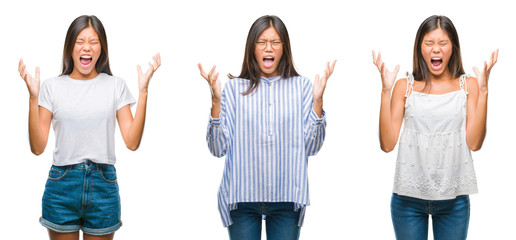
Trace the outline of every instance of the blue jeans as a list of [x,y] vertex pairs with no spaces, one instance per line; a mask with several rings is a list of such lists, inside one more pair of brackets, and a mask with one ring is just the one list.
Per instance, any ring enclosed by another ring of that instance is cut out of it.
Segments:
[[228,228],[230,240],[261,240],[262,216],[265,216],[267,240],[298,240],[300,233],[300,228],[298,225],[300,211],[294,211],[294,203],[288,202],[247,202],[245,203],[238,203],[238,206],[236,210],[231,210],[230,213],[233,223]]
[[119,191],[117,182],[116,171],[113,165],[101,164],[97,164],[89,161],[78,164],[65,166],[52,166],[50,170],[43,197],[42,204],[42,216],[39,222],[44,226],[53,231],[62,233],[82,231],[87,234],[94,235],[104,235],[112,233],[119,229],[121,225],[120,216],[120,202]]
[[391,215],[397,240],[426,240],[428,237],[428,216],[432,214],[433,230],[434,239],[439,240],[462,240],[466,239],[468,229],[470,213],[470,201],[468,195],[464,195],[458,196],[454,199],[446,200],[426,200],[394,194],[391,201]]

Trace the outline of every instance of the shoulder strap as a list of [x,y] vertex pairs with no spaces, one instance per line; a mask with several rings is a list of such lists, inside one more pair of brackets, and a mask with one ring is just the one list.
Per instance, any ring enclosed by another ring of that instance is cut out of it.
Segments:
[[464,74],[460,76],[459,81],[460,87],[466,94],[470,93],[467,91],[467,78],[471,77],[467,74]]
[[410,96],[413,90],[414,79],[412,74],[409,74],[408,72],[406,73],[407,79],[407,85],[405,97],[406,97]]

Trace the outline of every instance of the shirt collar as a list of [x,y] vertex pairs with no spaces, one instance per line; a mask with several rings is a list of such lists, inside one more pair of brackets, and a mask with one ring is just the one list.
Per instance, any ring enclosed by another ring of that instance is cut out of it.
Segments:
[[265,81],[265,83],[269,84],[277,81],[281,79],[281,76],[279,75],[274,77],[269,78],[261,77],[260,78],[261,81]]

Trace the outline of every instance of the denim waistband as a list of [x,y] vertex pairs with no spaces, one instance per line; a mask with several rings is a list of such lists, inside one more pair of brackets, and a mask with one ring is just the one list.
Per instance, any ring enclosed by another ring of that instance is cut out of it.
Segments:
[[113,165],[108,164],[96,163],[90,160],[87,160],[81,163],[74,164],[62,166],[59,166],[59,167],[71,169],[84,169],[82,170],[90,169],[94,169],[101,170]]

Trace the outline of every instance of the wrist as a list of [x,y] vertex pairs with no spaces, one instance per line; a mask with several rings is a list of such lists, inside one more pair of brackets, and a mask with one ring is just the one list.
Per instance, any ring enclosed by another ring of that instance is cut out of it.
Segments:
[[220,104],[221,100],[220,97],[218,97],[212,96],[212,104]]
[[139,89],[139,94],[142,95],[147,95],[148,93],[148,89],[146,88],[141,88],[143,89]]

